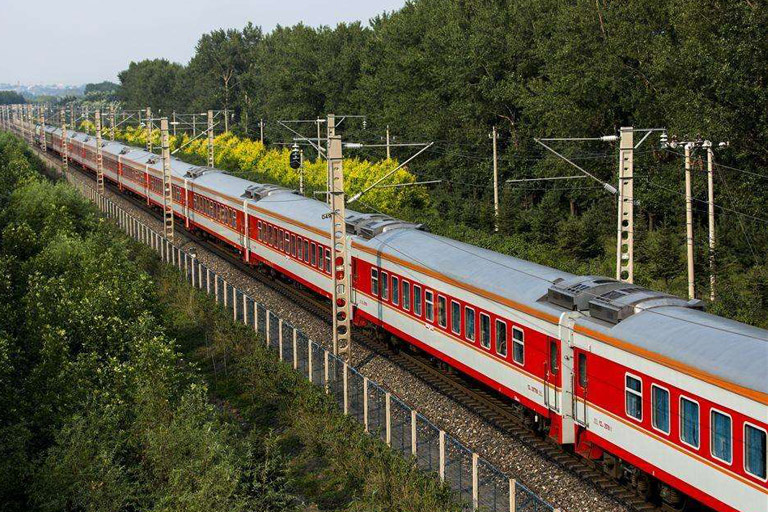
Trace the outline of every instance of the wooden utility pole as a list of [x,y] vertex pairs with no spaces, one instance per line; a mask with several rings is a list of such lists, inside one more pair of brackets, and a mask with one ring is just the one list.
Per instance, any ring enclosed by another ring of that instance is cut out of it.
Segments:
[[177,126],[176,113],[174,110],[172,113],[172,119],[173,133],[174,139],[177,135]]
[[97,192],[103,196],[104,193],[103,157],[102,152],[102,132],[101,111],[96,109],[95,116],[96,144],[97,181]]
[[213,114],[213,110],[208,110],[207,115],[207,145],[208,163],[208,167],[214,167],[214,133]]
[[695,298],[694,279],[694,253],[692,196],[691,156],[691,151],[693,147],[693,143],[685,143],[685,183],[686,205],[686,232],[688,283],[688,291],[689,299]]
[[321,133],[320,127],[321,119],[318,118],[316,121],[317,127],[317,145],[318,161],[321,157],[321,145],[320,141]]
[[634,127],[622,127],[620,131],[619,165],[618,200],[617,258],[617,279],[633,284],[634,274],[634,202],[633,169]]
[[70,121],[69,126],[72,131],[76,131],[77,129],[77,124],[75,116],[75,107],[74,103],[70,103]]
[[152,119],[151,110],[149,106],[146,109],[146,149],[148,152],[152,152]]
[[224,113],[224,132],[227,133],[229,132],[228,128],[229,124],[229,114],[228,109],[225,108]]
[[170,156],[168,125],[168,119],[164,117],[161,120],[160,126],[161,132],[161,149],[163,173],[163,199],[164,221],[164,235],[168,240],[173,241],[174,237],[174,218],[172,198],[172,180]]
[[715,286],[716,282],[715,271],[715,223],[713,169],[714,161],[714,155],[711,141],[707,141],[705,144],[707,151],[707,166],[708,188],[709,246],[710,291],[710,300],[715,301]]
[[196,137],[196,114],[192,114],[192,120],[193,134],[193,138]]
[[492,129],[493,151],[493,184],[494,188],[493,192],[494,198],[494,231],[499,232],[499,199],[498,170],[497,143],[498,135],[495,125]]
[[264,142],[264,121],[262,117],[260,120],[259,127],[260,125],[260,141],[263,146]]
[[351,302],[350,273],[351,267],[347,242],[346,227],[344,181],[341,137],[335,134],[335,117],[332,113],[327,116],[327,131],[328,193],[331,211],[327,214],[331,221],[331,269],[333,284],[333,353],[346,362],[350,362],[351,352],[351,321],[352,307]]

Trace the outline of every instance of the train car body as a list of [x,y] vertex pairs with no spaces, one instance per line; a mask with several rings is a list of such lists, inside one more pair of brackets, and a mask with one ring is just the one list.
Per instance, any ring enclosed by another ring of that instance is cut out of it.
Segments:
[[[493,388],[524,408],[552,439],[591,459],[599,460],[614,477],[628,479],[641,492],[657,491],[670,507],[683,506],[682,494],[718,511],[768,512],[766,437],[768,430],[768,332],[702,312],[699,304],[606,278],[577,276],[425,232],[419,226],[380,215],[347,211],[347,231],[352,253],[353,297],[355,324],[376,326]],[[173,211],[186,228],[203,231],[231,247],[249,264],[263,264],[328,298],[331,288],[328,205],[274,185],[255,184],[215,169],[195,166],[172,159]],[[105,179],[155,205],[162,205],[162,166],[158,155],[108,141],[102,145]],[[95,167],[95,137],[73,132],[68,143],[70,159],[93,171]],[[48,128],[51,150],[62,152],[60,129]]]

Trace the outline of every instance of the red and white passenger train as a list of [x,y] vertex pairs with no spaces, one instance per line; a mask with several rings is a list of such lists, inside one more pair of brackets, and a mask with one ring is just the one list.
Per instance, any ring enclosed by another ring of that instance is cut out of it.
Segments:
[[[602,277],[573,275],[425,232],[417,226],[384,216],[348,212],[347,228],[352,254],[354,320],[357,325],[374,325],[506,395],[533,425],[567,448],[601,464],[607,473],[626,480],[675,509],[700,504],[722,512],[768,512],[766,437],[768,430],[768,332],[703,312],[699,304]],[[197,167],[172,159],[175,216],[187,229],[205,232],[237,250],[250,265],[266,265],[322,295],[331,296],[328,205],[273,185],[256,184],[211,168]],[[118,143],[104,142],[102,147],[105,178],[123,190],[144,198],[148,205],[162,205],[162,168],[159,156]],[[73,132],[68,141],[70,159],[94,171],[96,138]],[[47,128],[48,148],[61,153],[61,130]]]

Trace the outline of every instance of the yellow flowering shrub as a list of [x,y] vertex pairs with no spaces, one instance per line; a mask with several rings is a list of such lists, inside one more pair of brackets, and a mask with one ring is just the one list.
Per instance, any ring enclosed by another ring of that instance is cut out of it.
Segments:
[[[214,141],[214,155],[215,167],[229,171],[234,175],[260,183],[272,183],[294,189],[299,189],[299,171],[289,167],[290,150],[286,148],[267,148],[259,142],[226,133],[216,137]],[[404,206],[426,207],[430,199],[425,188],[420,186],[410,187],[382,188],[372,189],[361,198],[362,203],[382,212],[394,212]],[[364,189],[399,165],[392,159],[373,162],[357,158],[345,158],[344,162],[345,180],[345,192],[350,196]],[[190,163],[202,165],[207,164],[207,140],[204,136],[190,142],[190,137],[185,134],[170,138],[171,151],[181,148],[174,156]],[[313,161],[304,159],[304,180],[305,194],[310,195],[315,191],[326,191],[327,162],[319,159]],[[116,139],[137,147],[146,147],[146,131],[142,128],[128,127],[116,130]],[[382,183],[387,185],[413,183],[417,178],[405,168],[401,168]],[[160,147],[160,130],[152,130],[153,147]],[[80,129],[93,133],[93,123],[83,123]],[[103,135],[108,137],[108,130]]]

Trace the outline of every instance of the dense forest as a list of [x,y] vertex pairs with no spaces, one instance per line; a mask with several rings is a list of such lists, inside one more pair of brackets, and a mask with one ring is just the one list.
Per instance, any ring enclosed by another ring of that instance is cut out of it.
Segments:
[[130,240],[68,184],[49,182],[40,175],[42,166],[19,138],[0,132],[0,438],[0,510],[77,511],[103,512],[148,510],[297,512],[303,510],[371,510],[458,511],[452,494],[339,412],[333,399],[278,359],[254,334],[181,278],[175,269],[161,264],[152,251]]
[[0,93],[0,105],[7,105],[22,104],[26,103],[26,99],[20,94],[15,91],[2,90]]
[[[616,199],[590,180],[504,184],[510,178],[551,177],[577,173],[536,145],[533,137],[597,136],[616,133],[620,126],[665,127],[681,140],[700,136],[730,146],[716,152],[715,199],[717,206],[719,300],[710,309],[754,324],[768,325],[768,216],[763,213],[768,205],[768,110],[768,11],[756,1],[687,1],[526,0],[512,1],[417,0],[368,22],[315,28],[301,24],[265,32],[251,23],[241,30],[220,30],[201,36],[191,61],[183,65],[162,60],[135,62],[119,75],[125,107],[185,112],[226,109],[233,113],[233,130],[242,135],[257,135],[259,119],[266,119],[267,142],[288,141],[292,136],[275,122],[281,119],[313,119],[329,112],[367,115],[367,127],[351,119],[344,125],[344,140],[380,143],[387,124],[397,141],[435,141],[434,147],[408,167],[418,179],[445,180],[430,189],[430,205],[389,212],[425,223],[437,232],[569,270],[614,275]],[[636,282],[686,295],[684,176],[680,150],[661,150],[655,135],[635,152],[636,227]],[[706,182],[701,152],[694,152],[694,193],[697,295],[708,297]],[[615,183],[617,164],[615,143],[559,143],[556,148],[603,180]],[[488,136],[493,126],[498,127],[501,186],[500,233],[493,234],[491,143]],[[360,157],[383,158],[383,150],[348,151]],[[410,154],[401,148],[393,154],[401,160]]]

